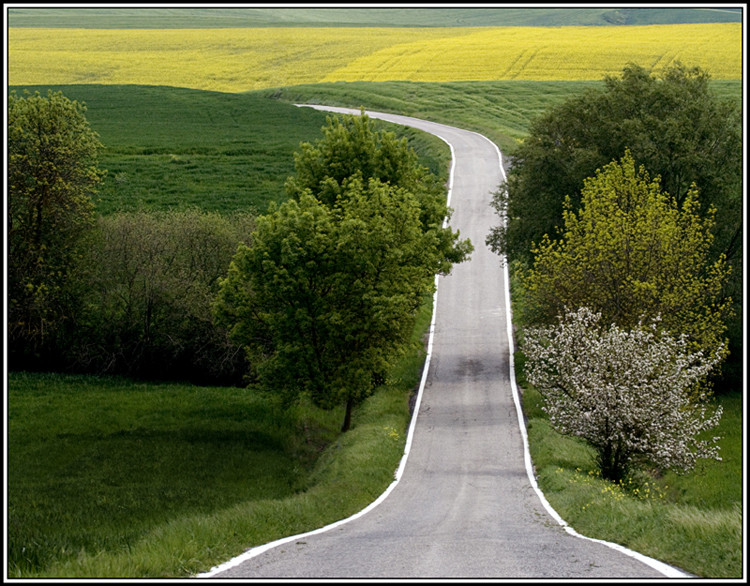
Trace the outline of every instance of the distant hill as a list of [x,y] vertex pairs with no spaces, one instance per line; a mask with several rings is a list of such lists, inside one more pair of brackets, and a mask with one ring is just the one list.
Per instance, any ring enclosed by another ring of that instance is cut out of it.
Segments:
[[12,27],[126,28],[218,28],[239,27],[340,26],[450,27],[479,26],[593,26],[742,22],[742,8],[711,6],[703,8],[537,8],[532,6],[525,8],[230,8],[7,8],[7,24]]

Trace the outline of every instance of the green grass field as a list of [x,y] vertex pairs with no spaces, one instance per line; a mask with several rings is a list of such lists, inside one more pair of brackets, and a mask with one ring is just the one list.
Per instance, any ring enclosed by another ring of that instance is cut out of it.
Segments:
[[[9,388],[9,527],[10,555],[8,561],[11,575],[32,573],[82,552],[116,551],[130,546],[153,528],[185,515],[208,514],[249,500],[283,498],[300,489],[315,457],[315,442],[304,443],[299,422],[261,395],[244,390],[136,383],[125,379],[12,373]],[[330,436],[336,421],[323,431]]]
[[[324,114],[246,95],[205,92],[175,88],[144,86],[54,86],[68,97],[87,104],[86,116],[105,147],[100,159],[100,166],[108,171],[99,196],[98,208],[101,214],[139,209],[158,209],[194,206],[211,211],[230,212],[238,209],[264,211],[270,201],[278,201],[284,197],[283,183],[294,171],[293,154],[301,141],[316,138],[325,122]],[[32,92],[38,90],[45,96],[47,87],[31,87]]]
[[[121,211],[179,209],[190,207],[226,213],[239,210],[265,212],[269,203],[285,200],[284,182],[294,171],[294,153],[302,142],[311,142],[321,137],[327,114],[308,108],[300,108],[256,94],[234,94],[154,86],[71,85],[12,87],[19,96],[26,90],[46,95],[47,89],[60,90],[66,97],[86,103],[86,116],[105,147],[100,158],[100,167],[108,171],[98,195],[97,209],[103,215]],[[449,151],[439,139],[426,134],[383,123],[377,123],[408,138],[412,146],[420,155],[420,162],[434,172],[446,173]]]
[[321,527],[363,509],[386,489],[401,458],[409,419],[409,395],[418,383],[424,359],[422,334],[430,320],[431,303],[424,303],[409,352],[393,366],[386,383],[356,410],[351,431],[339,433],[344,408],[326,411],[304,405],[287,412],[273,399],[250,389],[197,387],[171,384],[145,384],[117,378],[11,373],[9,378],[8,449],[8,577],[140,577],[147,578],[187,576],[203,572],[254,545]]
[[[599,86],[601,82],[557,82],[509,81],[499,82],[418,83],[402,82],[343,82],[305,85],[235,94],[153,86],[68,85],[50,87],[87,104],[87,118],[105,146],[99,165],[108,172],[99,195],[98,210],[103,214],[129,210],[192,207],[223,212],[252,209],[264,212],[269,202],[284,200],[284,180],[294,172],[293,154],[302,142],[319,138],[326,114],[309,109],[291,107],[291,103],[315,103],[378,110],[423,118],[481,132],[499,145],[505,155],[512,153],[534,117],[576,93]],[[409,139],[430,171],[445,173],[447,158],[441,141],[425,134],[390,126]],[[715,81],[711,84],[718,96],[741,100],[742,84],[738,81]],[[48,86],[10,87],[20,95],[24,89],[46,93]]]
[[[525,135],[533,118],[570,97],[591,88],[601,87],[603,82],[571,81],[518,81],[423,83],[393,81],[389,82],[341,82],[302,85],[252,92],[292,103],[321,103],[334,106],[366,108],[422,118],[476,131],[488,137],[499,146],[504,155],[511,154]],[[711,86],[716,95],[724,99],[742,101],[742,81],[711,81]]]

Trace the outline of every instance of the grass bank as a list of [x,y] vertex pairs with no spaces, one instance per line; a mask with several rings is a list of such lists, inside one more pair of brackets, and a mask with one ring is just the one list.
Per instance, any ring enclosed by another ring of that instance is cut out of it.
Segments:
[[351,431],[339,434],[343,411],[322,411],[308,405],[284,412],[275,400],[250,389],[196,387],[170,384],[146,385],[123,379],[11,373],[9,377],[8,514],[9,528],[8,577],[16,578],[181,577],[206,571],[256,545],[326,525],[363,509],[389,486],[403,452],[409,420],[409,395],[418,383],[425,355],[422,337],[431,316],[431,304],[425,304],[409,350],[392,368],[388,381],[356,410]]
[[743,574],[742,447],[742,395],[738,392],[718,399],[725,413],[715,434],[721,436],[721,461],[701,461],[693,472],[686,474],[642,475],[618,485],[602,479],[596,471],[593,450],[578,439],[562,436],[554,431],[540,408],[540,397],[535,389],[526,389],[523,393],[531,453],[540,487],[553,508],[577,531],[583,535],[621,544],[633,550],[673,565],[700,577],[713,578],[740,578]]
[[[497,144],[504,155],[510,155],[527,134],[533,119],[554,106],[590,88],[603,88],[603,81],[534,81],[516,80],[512,81],[483,81],[438,83],[389,81],[385,82],[343,82],[308,84],[262,90],[252,93],[292,103],[317,103],[335,106],[358,108],[362,106],[369,109],[421,118],[479,132]],[[712,89],[719,97],[742,101],[742,82],[717,80],[711,82]]]
[[[97,197],[97,210],[101,215],[140,210],[150,211],[193,208],[224,213],[239,211],[265,212],[270,202],[280,203],[286,199],[284,183],[294,172],[294,154],[303,142],[313,142],[321,137],[327,114],[308,108],[299,108],[255,94],[236,94],[157,86],[129,85],[53,85],[49,86],[11,86],[21,97],[25,90],[46,94],[48,89],[62,92],[66,97],[86,103],[86,117],[104,145],[99,166],[108,171]],[[449,164],[449,151],[440,140],[428,134],[376,121],[379,125],[407,138],[425,166],[438,175],[446,175]]]

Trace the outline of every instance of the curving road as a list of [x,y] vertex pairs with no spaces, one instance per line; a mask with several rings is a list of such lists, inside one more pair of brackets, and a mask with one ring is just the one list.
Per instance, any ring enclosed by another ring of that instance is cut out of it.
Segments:
[[[500,153],[492,142],[475,133],[407,117],[368,112],[368,116],[417,128],[438,135],[450,145],[454,156],[450,205],[454,210],[450,225],[476,245],[471,261],[455,266],[451,275],[438,279],[431,353],[409,438],[408,457],[386,495],[360,515],[320,530],[253,549],[200,577],[223,578],[431,578],[643,578],[686,577],[680,571],[624,549],[579,536],[555,515],[539,492],[529,467],[524,428],[520,419],[511,372],[505,273],[498,258],[483,244],[490,228],[497,220],[488,202],[503,178]],[[358,114],[358,110],[318,107],[325,110]]]

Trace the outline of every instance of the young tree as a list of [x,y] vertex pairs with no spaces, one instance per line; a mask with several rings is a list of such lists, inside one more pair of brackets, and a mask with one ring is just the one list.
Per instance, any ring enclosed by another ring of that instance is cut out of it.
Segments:
[[352,408],[367,396],[411,335],[418,306],[434,286],[434,275],[451,267],[442,254],[435,233],[421,230],[419,203],[410,192],[371,179],[365,187],[358,180],[347,182],[345,204],[329,208],[307,191],[259,219],[251,247],[241,245],[222,284],[215,310],[221,323],[229,324],[234,339],[245,346],[259,381],[270,390],[283,392],[289,401],[306,392],[318,406],[326,408],[347,404],[343,431],[350,427]]
[[627,152],[621,161],[610,163],[584,182],[579,210],[575,212],[568,200],[564,212],[564,227],[555,241],[546,235],[534,249],[534,265],[520,277],[525,289],[523,317],[528,324],[551,323],[568,308],[586,306],[603,315],[603,319],[625,328],[635,327],[642,318],[649,320],[661,316],[663,327],[676,336],[686,334],[693,346],[710,356],[724,346],[725,321],[731,302],[721,296],[728,269],[723,259],[711,261],[709,251],[712,241],[713,216],[709,213],[705,219],[698,212],[698,194],[695,188],[689,191],[680,204],[662,190],[658,179],[651,180],[642,166],[637,172],[632,156]]
[[346,403],[344,430],[349,428],[353,407],[366,397],[386,372],[390,361],[403,347],[412,330],[418,306],[434,287],[434,275],[451,271],[452,264],[466,260],[473,246],[442,223],[449,213],[444,190],[426,170],[418,165],[416,155],[390,132],[378,132],[364,113],[359,117],[328,118],[323,138],[314,145],[305,142],[295,159],[297,173],[286,182],[290,200],[260,219],[250,247],[240,247],[222,285],[216,305],[217,317],[231,328],[234,339],[245,346],[259,381],[271,390],[283,391],[290,401],[301,393],[308,393],[316,404],[327,408]]
[[526,372],[528,379],[541,393],[552,425],[558,432],[582,438],[595,449],[602,477],[618,482],[636,466],[647,464],[683,472],[693,468],[698,458],[718,458],[717,437],[707,440],[698,439],[699,434],[716,426],[722,414],[721,405],[710,414],[707,402],[690,400],[690,391],[720,360],[719,350],[711,355],[690,351],[686,337],[672,337],[660,329],[658,320],[628,330],[617,326],[602,327],[600,315],[585,307],[563,315],[556,326],[533,328],[526,331],[523,347],[527,357]]
[[8,295],[8,334],[12,358],[37,360],[43,347],[74,317],[76,298],[74,273],[80,257],[83,239],[93,222],[93,204],[91,198],[103,175],[97,166],[97,157],[101,144],[85,118],[85,106],[77,101],[71,101],[58,92],[49,91],[46,98],[38,94],[21,98],[11,92],[8,104]]
[[327,126],[323,128],[324,137],[315,143],[302,143],[300,152],[295,153],[295,166],[296,174],[287,181],[286,189],[289,196],[298,199],[305,190],[310,190],[323,204],[333,207],[345,192],[347,182],[356,178],[365,185],[372,179],[408,190],[416,197],[420,205],[420,218],[424,230],[432,230],[441,237],[445,252],[459,262],[466,251],[457,245],[457,237],[450,228],[441,226],[450,213],[446,203],[445,187],[439,183],[436,177],[418,163],[417,155],[409,146],[406,138],[399,140],[393,132],[378,131],[373,120],[363,112],[359,116],[327,117]]

